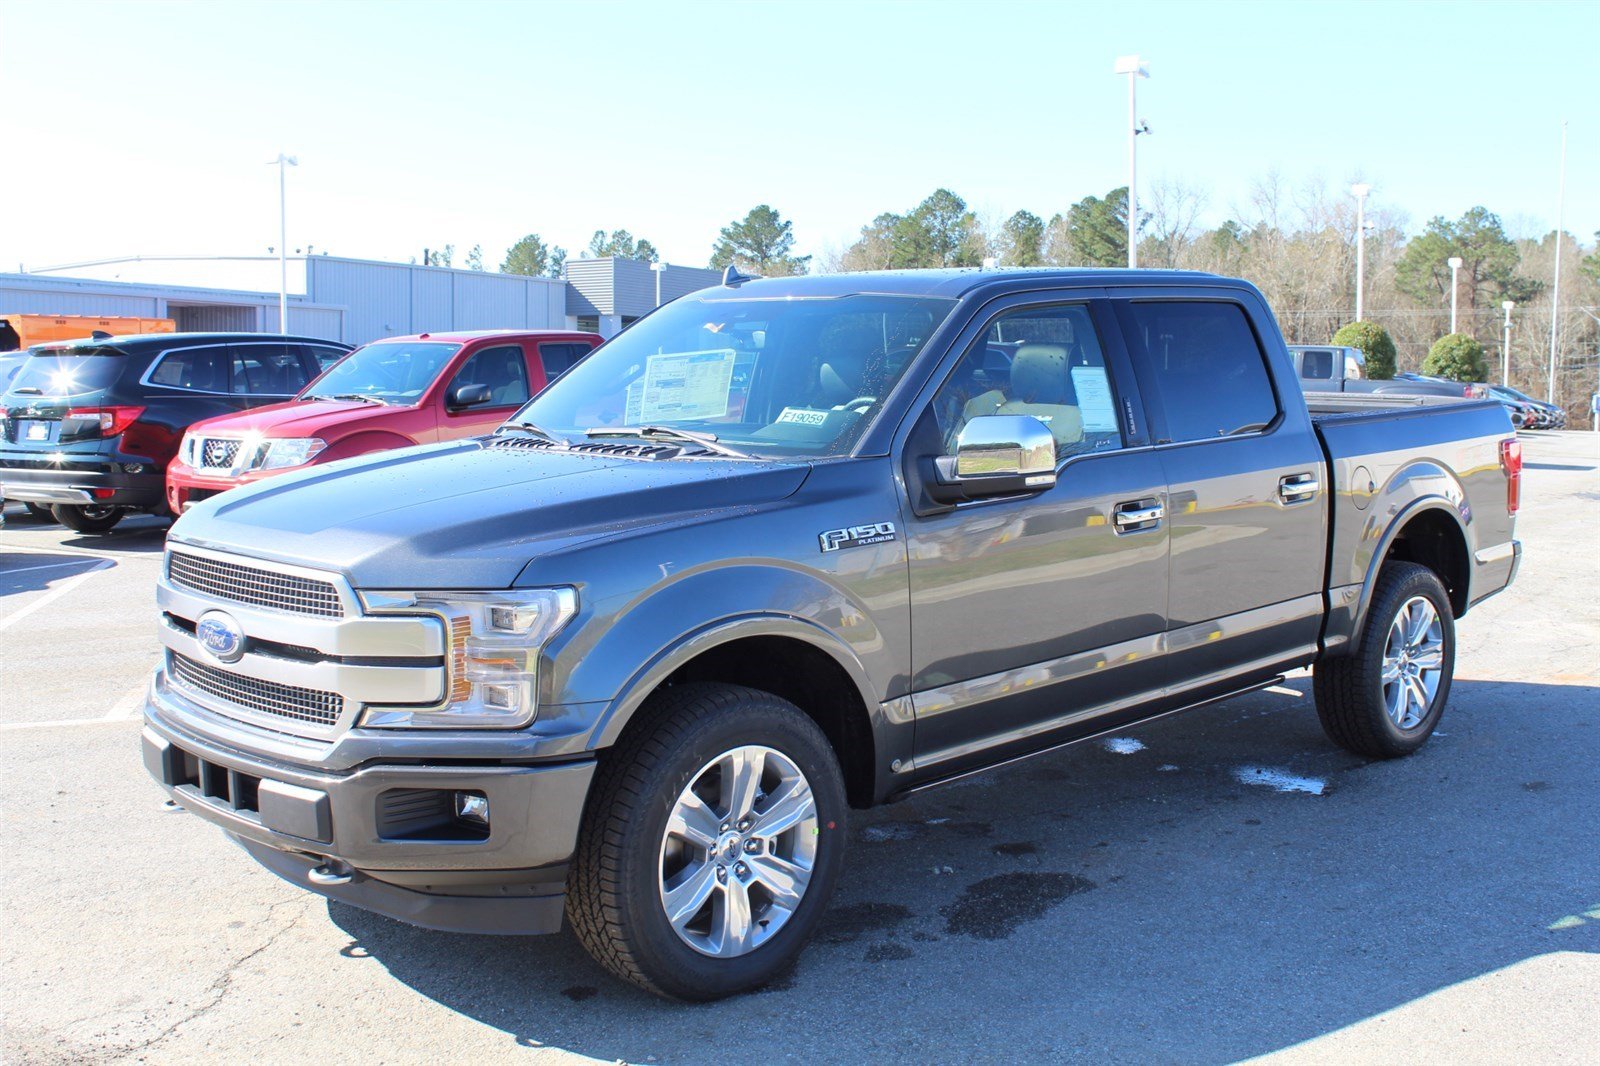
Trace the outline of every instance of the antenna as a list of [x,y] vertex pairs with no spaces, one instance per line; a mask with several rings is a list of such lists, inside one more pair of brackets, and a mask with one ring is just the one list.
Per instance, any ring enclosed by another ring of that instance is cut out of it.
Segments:
[[723,272],[722,285],[726,287],[736,287],[747,281],[760,279],[759,275],[747,275],[740,272],[735,266],[730,264]]

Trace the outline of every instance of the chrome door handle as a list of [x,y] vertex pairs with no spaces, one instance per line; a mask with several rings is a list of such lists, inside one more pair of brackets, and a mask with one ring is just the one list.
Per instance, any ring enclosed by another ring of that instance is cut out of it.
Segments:
[[1158,522],[1164,517],[1164,507],[1159,504],[1150,507],[1119,509],[1114,512],[1114,521],[1119,531],[1124,531],[1132,527]]
[[1279,478],[1279,497],[1284,502],[1298,502],[1311,498],[1320,490],[1320,482],[1312,475],[1303,473]]

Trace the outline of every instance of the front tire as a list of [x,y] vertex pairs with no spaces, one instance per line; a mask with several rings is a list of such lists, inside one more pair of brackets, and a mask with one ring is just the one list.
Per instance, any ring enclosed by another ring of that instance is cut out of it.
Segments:
[[640,710],[641,719],[604,758],[594,782],[569,880],[567,916],[585,949],[614,975],[659,995],[682,1000],[712,1000],[760,987],[787,970],[802,949],[825,910],[838,878],[846,836],[846,795],[838,761],[821,728],[794,705],[765,692],[733,685],[693,683],[662,691]]
[[1410,754],[1424,745],[1443,715],[1453,676],[1455,641],[1453,612],[1447,591],[1435,572],[1414,563],[1395,561],[1383,566],[1361,635],[1360,649],[1356,654],[1322,661],[1314,668],[1313,691],[1319,718],[1328,737],[1346,750],[1371,758],[1393,758]]
[[120,522],[125,513],[122,508],[106,505],[54,505],[51,509],[57,521],[68,528],[80,533],[91,534],[101,534],[109,532]]

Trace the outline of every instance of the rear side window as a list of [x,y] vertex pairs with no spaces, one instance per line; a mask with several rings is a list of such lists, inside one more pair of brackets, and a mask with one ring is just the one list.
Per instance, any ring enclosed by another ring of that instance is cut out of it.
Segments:
[[1134,345],[1143,349],[1144,361],[1158,387],[1166,417],[1170,442],[1199,441],[1265,429],[1277,417],[1278,407],[1261,350],[1242,307],[1228,302],[1140,301],[1125,305]]
[[490,395],[489,407],[525,404],[531,398],[525,360],[520,346],[502,346],[482,350],[472,355],[454,378],[449,389],[451,395],[462,385],[480,384],[488,387]]
[[[22,357],[21,364],[9,386],[12,391],[21,391],[31,395],[64,397],[103,391],[115,384],[129,357],[119,352],[105,352],[99,349],[88,349],[66,354],[35,354]],[[0,379],[0,392],[6,384]]]
[[231,390],[234,394],[288,396],[297,392],[306,384],[307,376],[297,346],[279,343],[231,344]]
[[569,369],[592,350],[592,346],[584,343],[545,343],[538,346],[544,374],[547,382],[553,381]]
[[174,350],[165,353],[149,375],[148,382],[153,385],[215,393],[229,393],[229,355],[225,346],[216,345]]
[[1312,349],[1300,352],[1300,377],[1313,380],[1328,380],[1333,378],[1334,354],[1331,350]]

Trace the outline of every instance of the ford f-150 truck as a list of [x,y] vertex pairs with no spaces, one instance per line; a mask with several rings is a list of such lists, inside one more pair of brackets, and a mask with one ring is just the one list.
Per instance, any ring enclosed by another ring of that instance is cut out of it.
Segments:
[[1286,670],[1313,665],[1316,712],[1334,743],[1375,759],[1415,752],[1436,728],[1451,689],[1457,619],[1514,579],[1521,450],[1499,404],[1333,397],[1335,411],[1307,405],[1279,330],[1258,291],[1245,282],[1191,273],[1050,270],[909,272],[754,280],[738,276],[664,306],[601,347],[488,436],[344,460],[239,489],[193,506],[172,528],[157,591],[164,652],[145,707],[144,762],[173,802],[218,825],[271,871],[307,889],[432,929],[525,934],[557,930],[563,919],[612,973],[671,998],[709,999],[762,985],[794,960],[826,908],[844,857],[848,811],[1278,681]]

